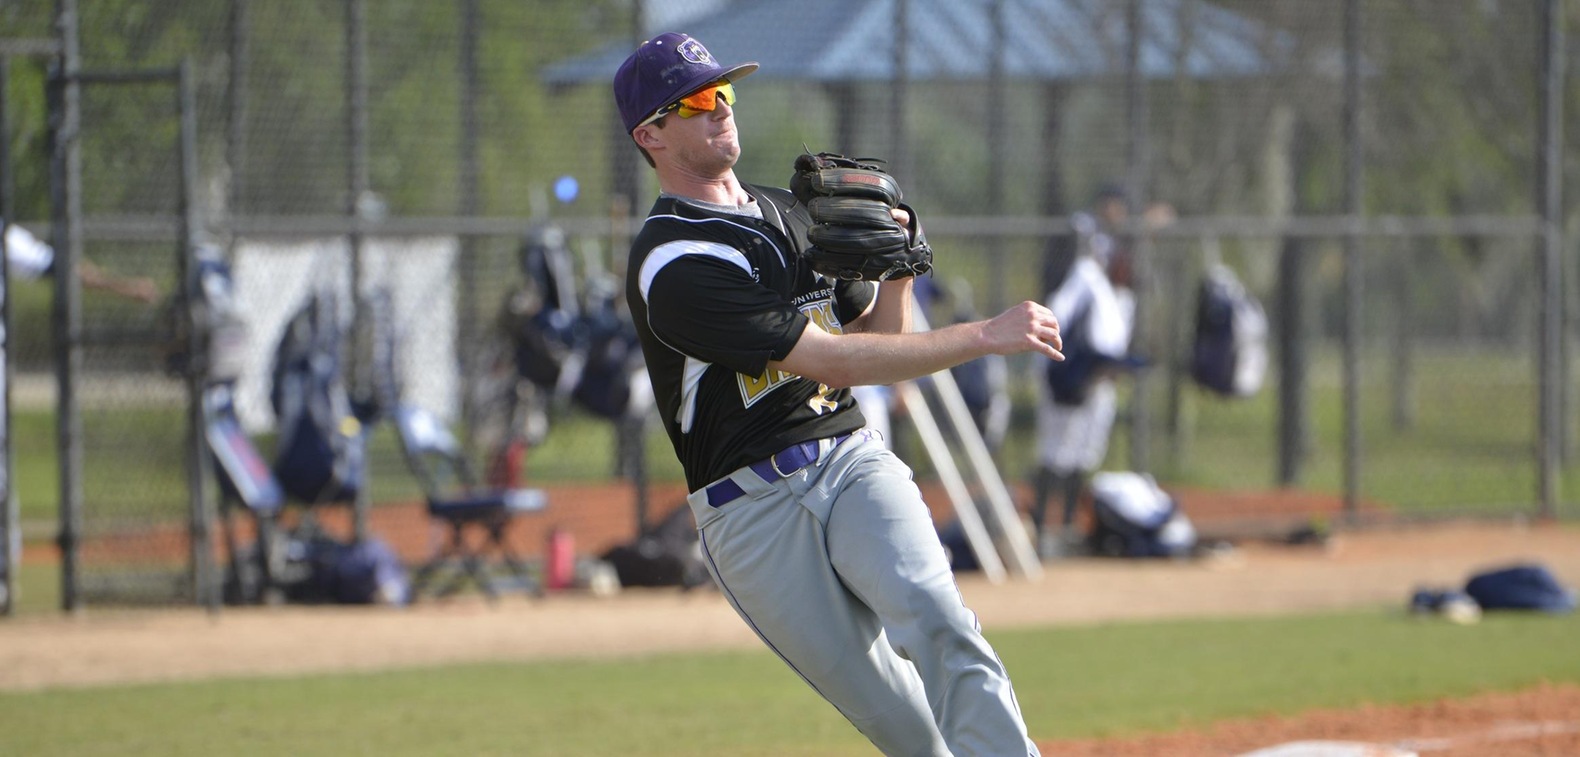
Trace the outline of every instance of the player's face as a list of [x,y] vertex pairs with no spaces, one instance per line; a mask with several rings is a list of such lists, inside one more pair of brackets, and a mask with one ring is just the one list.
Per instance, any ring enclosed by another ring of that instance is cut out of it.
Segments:
[[740,154],[738,134],[733,117],[733,107],[723,96],[715,98],[714,109],[698,113],[691,118],[667,117],[661,133],[671,149],[671,155],[678,168],[706,176],[721,174],[733,167]]
[[1098,212],[1104,221],[1111,224],[1122,223],[1128,216],[1128,207],[1122,199],[1108,198],[1102,201],[1098,208]]

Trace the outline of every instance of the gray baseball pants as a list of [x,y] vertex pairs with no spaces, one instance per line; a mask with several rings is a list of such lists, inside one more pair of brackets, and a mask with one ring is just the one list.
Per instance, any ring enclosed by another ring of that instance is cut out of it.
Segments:
[[705,487],[687,498],[699,527],[703,555],[716,582],[737,612],[776,654],[888,756],[1020,757],[1040,754],[1030,740],[1005,668],[981,634],[975,614],[965,607],[928,511],[906,465],[869,432],[859,432],[837,445],[824,439],[818,460],[789,475],[769,482],[748,466],[729,475],[746,494],[716,508],[708,503]]

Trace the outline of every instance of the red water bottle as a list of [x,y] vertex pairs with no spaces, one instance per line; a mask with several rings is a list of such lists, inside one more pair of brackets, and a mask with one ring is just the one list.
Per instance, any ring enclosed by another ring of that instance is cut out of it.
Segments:
[[575,553],[574,538],[570,532],[558,526],[550,528],[545,556],[545,588],[552,590],[559,590],[571,587],[574,581],[574,567]]

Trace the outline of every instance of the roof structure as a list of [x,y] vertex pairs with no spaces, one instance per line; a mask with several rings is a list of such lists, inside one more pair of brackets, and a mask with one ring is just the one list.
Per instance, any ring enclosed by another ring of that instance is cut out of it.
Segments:
[[[755,60],[762,64],[756,78],[827,83],[896,80],[896,22],[903,1],[906,34],[904,78],[913,81],[970,81],[990,78],[996,53],[1006,78],[1048,81],[1078,80],[1122,74],[1126,68],[1127,4],[1108,0],[743,0],[677,29],[702,40],[722,63]],[[1266,51],[1287,51],[1292,44],[1287,35],[1203,0],[1140,0],[1143,33],[1138,71],[1147,78],[1219,78],[1263,75],[1277,67]],[[610,80],[633,46],[623,40],[552,65],[540,72],[545,83],[561,86]],[[995,26],[1002,23],[1002,49],[996,46]]]

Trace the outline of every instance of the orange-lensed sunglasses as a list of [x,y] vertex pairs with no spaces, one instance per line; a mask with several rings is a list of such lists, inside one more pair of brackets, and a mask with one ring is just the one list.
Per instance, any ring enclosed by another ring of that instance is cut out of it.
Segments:
[[716,81],[676,101],[657,110],[654,114],[643,121],[638,126],[650,124],[671,113],[685,119],[693,118],[699,114],[716,110],[718,99],[722,99],[727,105],[735,106],[736,96],[732,84],[727,81]]

